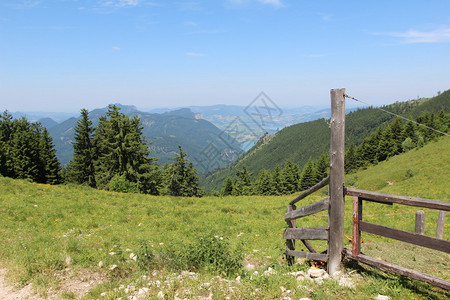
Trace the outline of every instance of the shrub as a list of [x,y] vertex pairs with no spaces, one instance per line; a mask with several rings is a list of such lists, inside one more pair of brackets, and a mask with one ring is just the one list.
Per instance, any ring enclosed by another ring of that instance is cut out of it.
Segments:
[[109,183],[109,190],[118,192],[129,193],[139,193],[139,190],[136,183],[131,182],[126,178],[125,174],[119,175],[118,174],[113,177]]

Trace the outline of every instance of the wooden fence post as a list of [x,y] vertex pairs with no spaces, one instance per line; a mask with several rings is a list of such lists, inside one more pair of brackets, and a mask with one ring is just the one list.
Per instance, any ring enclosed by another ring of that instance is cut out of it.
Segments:
[[[286,239],[286,246],[288,250],[295,250],[295,240],[291,239]],[[290,256],[286,254],[286,258],[289,265],[293,265],[295,262],[295,257],[291,256]],[[296,228],[296,220],[291,220],[286,222],[289,228]],[[293,211],[296,210],[296,206],[294,205],[290,205],[287,207],[287,211],[288,213]]]
[[333,89],[330,91],[331,99],[331,120],[330,124],[331,130],[330,153],[330,175],[329,194],[330,198],[329,219],[328,261],[327,272],[331,275],[340,270],[340,266],[342,258],[344,230],[344,165],[345,143],[345,89]]
[[425,231],[425,214],[423,210],[418,210],[420,211],[416,211],[415,218],[415,233],[423,235]]
[[436,238],[439,239],[443,239],[444,226],[445,222],[445,217],[446,211],[444,211],[440,210],[439,213],[437,223],[436,234]]

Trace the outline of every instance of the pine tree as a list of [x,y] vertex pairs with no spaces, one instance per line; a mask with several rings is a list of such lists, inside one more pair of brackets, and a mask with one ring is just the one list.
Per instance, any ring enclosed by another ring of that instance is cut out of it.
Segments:
[[233,195],[249,195],[251,192],[251,178],[253,174],[252,172],[249,172],[246,165],[243,165],[242,170],[237,170],[236,173],[236,181],[234,185]]
[[377,155],[378,161],[383,161],[392,156],[395,155],[397,149],[395,143],[393,139],[391,127],[389,126],[383,131],[377,150]]
[[86,184],[92,187],[96,187],[94,160],[95,152],[93,142],[93,135],[94,129],[92,125],[92,122],[89,118],[89,112],[85,109],[81,109],[81,118],[76,124],[73,147],[74,151],[73,159],[70,163],[70,176],[77,184]]
[[14,178],[24,179],[28,179],[35,182],[39,176],[39,165],[40,161],[39,156],[39,136],[33,131],[32,124],[24,118],[13,121],[13,132],[11,136],[11,162],[12,162]]
[[345,156],[345,173],[347,174],[357,169],[357,162],[356,151],[354,143],[352,142],[347,150],[346,149]]
[[12,149],[11,142],[13,134],[14,128],[14,124],[12,120],[14,118],[6,110],[0,117],[0,175],[8,177],[14,177],[14,169],[11,154]]
[[278,165],[277,164],[273,172],[272,173],[273,191],[273,195],[281,195],[283,192],[283,186],[282,182],[281,173]]
[[328,176],[329,170],[329,155],[325,152],[315,163],[314,181],[313,185],[319,182]]
[[304,167],[302,171],[300,179],[298,188],[300,189],[298,190],[305,190],[309,188],[315,184],[315,175],[314,164],[312,160],[310,158]]
[[199,180],[192,162],[188,159],[186,154],[183,150],[181,146],[179,146],[179,150],[174,159],[172,163],[168,165],[164,168],[163,178],[164,192],[170,195],[176,196],[180,196],[189,197],[195,196],[197,197],[202,196],[202,191],[199,184]]
[[289,160],[287,161],[286,161],[285,165],[281,172],[281,180],[283,188],[282,187],[283,194],[291,194],[298,190],[298,186],[300,178],[300,168]]
[[231,177],[229,175],[225,180],[223,184],[222,190],[221,191],[221,195],[223,196],[227,196],[232,195],[233,191],[233,181]]
[[56,151],[54,147],[53,141],[46,128],[43,128],[40,135],[39,144],[39,156],[41,163],[41,174],[39,175],[41,182],[49,184],[57,184],[61,182],[60,173],[61,168],[58,160],[56,156]]
[[404,133],[404,127],[401,118],[397,117],[396,117],[393,122],[389,125],[391,131],[392,139],[394,146],[394,154],[392,155],[396,155],[402,153],[402,142],[403,142],[405,138]]
[[94,139],[95,155],[96,159],[94,164],[96,176],[95,179],[98,187],[102,189],[108,189],[110,181],[116,176],[119,176],[125,180],[135,184],[141,192],[146,193],[157,194],[159,190],[160,178],[159,169],[156,163],[156,159],[149,157],[149,153],[148,144],[142,134],[142,128],[138,116],[131,119],[123,114],[117,106],[110,105],[106,116],[100,118],[99,124],[95,130]]
[[274,194],[274,190],[271,172],[265,169],[261,169],[254,183],[253,184],[253,190],[254,194],[259,195],[270,195]]

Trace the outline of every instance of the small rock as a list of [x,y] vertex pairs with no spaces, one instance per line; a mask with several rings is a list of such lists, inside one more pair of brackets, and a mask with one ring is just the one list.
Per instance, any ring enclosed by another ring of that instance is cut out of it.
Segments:
[[159,299],[163,299],[164,297],[164,293],[161,291],[159,291],[157,295],[158,300]]
[[300,300],[310,300],[310,298],[305,298],[307,297],[303,298],[298,299]]
[[283,294],[286,290],[286,288],[282,286],[280,286],[281,291]]
[[103,263],[101,260],[98,264],[98,265],[101,269],[103,265]]
[[383,295],[379,294],[376,298],[375,296],[375,300],[390,300],[390,297],[388,296]]
[[109,252],[109,256],[110,254],[111,256],[117,254],[114,252]]
[[140,289],[139,288],[138,294],[139,296],[143,296],[147,294],[149,290],[148,288],[144,287]]
[[325,270],[320,269],[316,268],[310,268],[308,272],[310,277],[314,278],[318,278],[323,276],[325,274]]
[[264,271],[263,275],[265,276],[269,276],[274,274],[276,273],[275,270],[270,267],[269,266],[268,270]]
[[235,283],[240,283],[241,281],[241,277],[239,276],[237,276],[235,280],[237,282]]
[[115,265],[110,266],[109,270],[113,270],[117,268],[118,266],[114,264]]
[[203,283],[200,287],[204,289],[209,289],[211,285],[211,283],[207,282],[205,283]]
[[[352,281],[351,278],[347,277],[341,277],[339,280],[339,285],[341,286],[350,288],[355,289],[355,285]],[[379,300],[389,300],[387,299],[382,298],[380,299],[376,299]]]
[[99,295],[103,297],[107,295],[107,293],[105,292],[103,292]]

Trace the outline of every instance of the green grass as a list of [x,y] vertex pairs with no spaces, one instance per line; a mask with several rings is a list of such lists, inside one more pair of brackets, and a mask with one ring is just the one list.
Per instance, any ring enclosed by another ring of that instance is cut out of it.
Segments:
[[[167,298],[205,296],[212,292],[217,299],[232,298],[280,298],[287,296],[294,298],[328,299],[335,298],[370,299],[382,293],[396,299],[442,298],[443,291],[430,285],[350,262],[346,265],[357,286],[356,290],[339,286],[335,281],[325,281],[322,285],[312,282],[299,282],[286,273],[296,270],[305,270],[310,267],[301,263],[288,268],[283,260],[284,241],[281,234],[286,226],[283,217],[288,203],[294,196],[258,197],[217,197],[192,198],[159,197],[136,194],[123,194],[95,190],[85,187],[70,185],[52,186],[29,183],[25,181],[0,178],[0,263],[9,269],[11,278],[24,285],[31,282],[44,296],[50,287],[59,291],[65,299],[77,298],[73,292],[63,289],[64,274],[69,269],[76,273],[102,274],[103,283],[89,292],[84,298],[99,298],[101,293],[106,292],[105,298],[123,297],[127,295],[121,286],[149,287],[149,295],[155,296],[162,290]],[[362,189],[449,201],[450,139],[447,138],[393,158],[376,166],[347,176],[347,183]],[[364,233],[362,251],[372,256],[448,279],[450,266],[449,254],[412,246]],[[414,231],[414,207],[396,205],[390,206],[364,202],[364,220],[410,231]],[[297,226],[327,226],[327,213],[323,212],[297,221]],[[426,235],[435,236],[437,212],[426,210]],[[346,214],[345,233],[351,237],[351,198],[346,199]],[[253,275],[254,270],[231,268],[236,258],[255,267],[260,275]],[[322,191],[302,201],[302,206],[323,198],[327,191]],[[444,239],[449,239],[449,217],[447,213]],[[260,276],[270,266],[277,272],[271,276]],[[197,272],[195,276],[182,275],[185,269]],[[317,249],[326,250],[325,242],[316,242]],[[210,262],[210,257],[222,257],[215,262]],[[238,274],[242,278],[239,284],[234,280]],[[134,261],[131,254],[138,254],[140,258]],[[197,243],[202,243],[203,247],[196,247]],[[208,282],[211,286],[201,287]],[[345,246],[350,247],[346,239]]]

